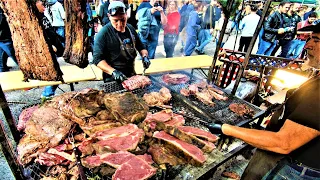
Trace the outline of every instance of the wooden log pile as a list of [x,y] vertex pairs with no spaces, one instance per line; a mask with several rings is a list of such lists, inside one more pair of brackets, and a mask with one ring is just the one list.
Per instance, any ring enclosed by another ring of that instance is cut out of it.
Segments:
[[62,81],[62,73],[57,62],[51,47],[48,46],[44,37],[42,28],[39,24],[38,20],[34,12],[31,7],[26,0],[0,0],[0,6],[3,10],[7,18],[12,35],[13,43],[16,55],[20,68],[24,75],[24,80],[33,79],[43,80],[50,81]]

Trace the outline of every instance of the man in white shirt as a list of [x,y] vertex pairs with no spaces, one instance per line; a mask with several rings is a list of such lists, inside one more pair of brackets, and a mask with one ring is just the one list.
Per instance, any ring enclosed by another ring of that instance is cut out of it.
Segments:
[[51,24],[55,30],[58,35],[62,37],[62,41],[64,44],[65,38],[65,31],[64,27],[65,13],[64,9],[61,3],[56,0],[48,0],[48,3],[49,5],[47,9],[47,13],[46,11],[45,14],[48,18],[50,20]]
[[251,13],[246,16],[243,18],[240,24],[240,28],[242,29],[242,35],[241,33],[240,43],[238,51],[242,51],[247,52],[247,50],[248,48],[255,31],[261,16],[257,15],[257,11],[258,9],[256,5],[250,5]]

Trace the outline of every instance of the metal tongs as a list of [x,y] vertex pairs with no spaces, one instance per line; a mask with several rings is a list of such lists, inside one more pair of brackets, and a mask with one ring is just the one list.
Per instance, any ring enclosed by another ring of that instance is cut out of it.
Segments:
[[71,129],[68,136],[68,139],[72,146],[74,154],[75,154],[76,162],[78,169],[80,177],[80,180],[87,180],[87,176],[85,174],[83,167],[81,163],[80,156],[80,152],[78,150],[77,146],[75,146],[75,142],[73,134],[76,126],[75,124]]
[[142,74],[142,76],[145,76],[146,67],[145,69],[145,66]]

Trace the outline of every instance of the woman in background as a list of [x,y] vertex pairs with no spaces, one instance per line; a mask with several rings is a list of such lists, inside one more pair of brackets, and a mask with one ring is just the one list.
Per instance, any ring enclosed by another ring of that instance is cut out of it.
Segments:
[[178,11],[178,9],[177,2],[173,0],[170,0],[166,9],[167,11],[167,23],[168,24],[164,25],[164,48],[166,53],[166,57],[173,57],[174,49],[177,43],[179,30],[180,19],[180,15]]

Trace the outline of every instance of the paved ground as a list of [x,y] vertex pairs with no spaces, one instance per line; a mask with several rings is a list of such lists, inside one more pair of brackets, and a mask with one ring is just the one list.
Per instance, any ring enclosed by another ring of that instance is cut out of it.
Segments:
[[[33,88],[35,89],[14,91],[5,93],[7,101],[10,102],[10,108],[12,112],[13,117],[17,120],[20,113],[23,108],[31,104],[40,102],[40,96],[43,88]],[[14,179],[3,155],[1,150],[0,152],[0,180],[10,180]],[[81,90],[85,88],[99,88],[99,84],[100,85],[104,83],[101,81],[92,81],[88,82],[81,82],[75,85],[75,91]],[[163,37],[160,33],[159,40],[159,45],[156,52],[156,58],[164,58],[165,54],[162,41]],[[238,48],[238,44],[240,37],[235,41],[236,37],[233,34],[226,43],[224,47],[229,49],[233,49],[235,43],[236,45],[236,49]],[[213,56],[215,49],[215,42],[211,42],[206,46],[205,51],[206,54]],[[60,85],[55,94],[60,94],[67,91],[71,91],[68,85]],[[182,55],[180,51],[181,46],[179,42],[175,49],[174,56],[180,56]],[[17,70],[18,68],[15,63],[9,60],[8,65],[13,66],[12,70]],[[0,119],[4,119],[2,112],[0,112]],[[63,64],[65,63],[59,58],[60,63]],[[255,47],[253,51],[255,53],[257,48]],[[21,102],[18,104],[14,103],[16,102]],[[194,52],[193,55],[197,55]]]

